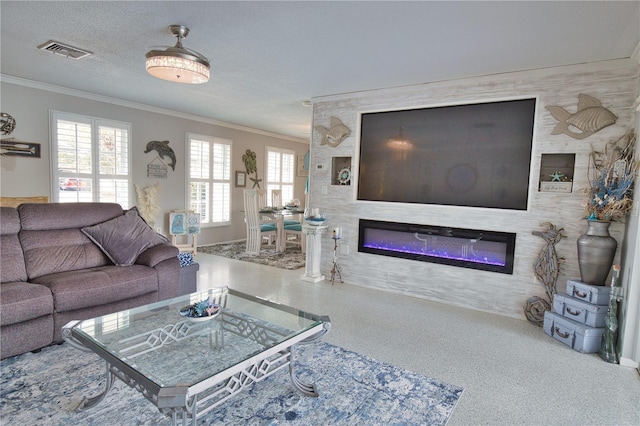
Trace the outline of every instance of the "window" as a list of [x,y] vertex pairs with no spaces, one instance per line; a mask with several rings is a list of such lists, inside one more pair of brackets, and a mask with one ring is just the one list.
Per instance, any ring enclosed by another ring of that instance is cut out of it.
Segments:
[[187,134],[188,160],[188,208],[200,214],[201,226],[228,224],[230,219],[231,173],[231,148],[232,144],[231,140],[192,134]]
[[130,205],[131,172],[130,143],[131,124],[106,120],[79,115],[52,111],[50,121],[52,148],[51,162],[54,173],[52,184],[53,200],[59,202],[118,202],[124,209],[128,209]]
[[282,191],[282,201],[285,203],[293,199],[294,195],[295,151],[278,148],[266,147],[266,188],[268,192],[268,200],[271,200],[271,191],[279,189]]

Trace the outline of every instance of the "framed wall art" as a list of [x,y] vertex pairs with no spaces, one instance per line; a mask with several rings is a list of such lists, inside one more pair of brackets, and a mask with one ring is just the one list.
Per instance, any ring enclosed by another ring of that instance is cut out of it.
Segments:
[[297,159],[297,176],[301,177],[305,177],[309,175],[308,166],[309,151],[305,156],[298,156]]
[[182,235],[187,234],[187,211],[175,211],[170,213],[170,235]]
[[235,187],[242,188],[246,187],[246,173],[242,171],[236,171],[235,174]]
[[24,142],[9,140],[2,140],[0,143],[0,154],[4,156],[13,156],[26,157],[41,158],[41,144],[37,143]]

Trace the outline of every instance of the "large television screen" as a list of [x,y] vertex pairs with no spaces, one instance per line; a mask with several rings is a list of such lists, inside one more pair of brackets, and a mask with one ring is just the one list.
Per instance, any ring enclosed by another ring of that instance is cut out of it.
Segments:
[[531,156],[536,105],[536,98],[394,111],[361,113],[357,200],[448,205],[520,210],[527,210]]

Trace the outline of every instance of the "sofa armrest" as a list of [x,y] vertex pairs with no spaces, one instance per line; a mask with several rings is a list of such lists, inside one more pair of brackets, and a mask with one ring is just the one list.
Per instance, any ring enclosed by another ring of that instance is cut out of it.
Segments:
[[181,295],[180,288],[180,263],[177,256],[159,262],[154,268],[156,269],[158,276],[158,300],[163,300],[175,297]]
[[135,262],[136,264],[151,267],[155,267],[159,263],[165,260],[169,259],[173,257],[177,259],[177,256],[179,252],[178,248],[172,245],[168,244],[160,244],[149,248],[139,255]]

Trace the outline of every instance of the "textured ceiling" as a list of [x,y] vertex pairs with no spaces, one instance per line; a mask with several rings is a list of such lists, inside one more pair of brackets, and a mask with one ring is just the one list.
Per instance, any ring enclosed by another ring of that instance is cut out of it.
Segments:
[[[1,27],[1,75],[13,76],[191,114],[294,137],[309,139],[312,110],[301,105],[303,100],[321,96],[507,72],[630,57],[640,42],[640,1],[622,2],[541,1],[537,2],[231,2],[200,1],[66,2],[0,1]],[[213,78],[204,85],[187,86],[155,79],[145,72],[144,56],[151,46],[176,44],[166,27],[171,24],[184,24],[192,30],[184,45],[209,57]],[[77,61],[42,51],[35,47],[51,39],[94,52],[90,57]]]

